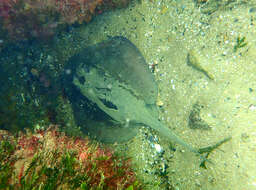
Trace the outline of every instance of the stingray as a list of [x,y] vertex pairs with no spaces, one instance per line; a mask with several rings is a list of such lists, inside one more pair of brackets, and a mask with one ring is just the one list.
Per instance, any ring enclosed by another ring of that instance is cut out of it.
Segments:
[[169,128],[158,119],[158,108],[156,105],[156,101],[158,93],[158,89],[154,77],[147,64],[144,58],[136,46],[127,39],[123,37],[115,37],[87,48],[70,58],[68,65],[72,65],[76,68],[72,70],[73,74],[71,79],[74,86],[79,90],[81,94],[95,104],[101,110],[108,115],[113,125],[108,127],[100,124],[91,131],[100,131],[103,140],[115,142],[129,139],[137,133],[138,127],[143,126],[149,127],[157,131],[160,135],[164,136],[172,141],[181,145],[191,151],[197,153],[203,153],[196,149],[179,137]]

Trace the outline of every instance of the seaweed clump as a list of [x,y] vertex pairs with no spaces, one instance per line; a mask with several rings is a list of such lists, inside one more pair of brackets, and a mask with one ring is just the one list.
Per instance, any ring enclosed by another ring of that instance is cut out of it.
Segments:
[[193,106],[189,116],[189,120],[188,125],[191,129],[197,129],[206,130],[210,130],[211,128],[208,124],[208,123],[203,120],[200,115],[200,112],[203,107],[204,109],[204,106],[197,103],[196,102]]
[[0,131],[0,189],[140,189],[140,186],[133,171],[130,166],[130,160],[116,156],[113,151],[102,148],[97,144],[93,143],[87,139],[67,137],[64,133],[59,132],[57,126],[53,126],[44,131],[40,130],[34,133],[28,132],[18,134],[16,137],[5,131]]

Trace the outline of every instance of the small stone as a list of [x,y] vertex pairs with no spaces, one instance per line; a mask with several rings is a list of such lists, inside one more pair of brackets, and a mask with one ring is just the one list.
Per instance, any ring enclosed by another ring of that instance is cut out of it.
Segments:
[[256,11],[256,7],[253,7],[249,9],[250,14],[251,13],[255,13]]
[[195,185],[199,187],[201,187],[201,184],[199,180],[197,178],[195,181]]
[[252,104],[249,106],[249,110],[251,111],[255,111],[256,110],[256,106]]
[[37,69],[33,68],[32,67],[31,71],[30,71],[33,76],[38,77],[39,75],[39,73]]
[[157,99],[156,105],[160,107],[162,107],[164,105],[163,101],[162,101],[159,99]]
[[208,178],[208,182],[213,183],[216,181],[214,177],[210,176]]
[[244,142],[248,142],[249,138],[249,135],[246,133],[242,133],[241,136],[241,140]]
[[154,144],[154,147],[158,153],[161,153],[163,150],[159,144]]

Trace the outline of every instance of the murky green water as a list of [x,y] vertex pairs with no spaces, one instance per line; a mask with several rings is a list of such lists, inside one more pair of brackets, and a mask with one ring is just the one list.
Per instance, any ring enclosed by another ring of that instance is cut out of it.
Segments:
[[[62,126],[66,126],[65,130],[71,134],[81,133],[75,122],[72,105],[63,92],[63,85],[60,79],[66,62],[70,57],[85,47],[105,40],[110,36],[123,36],[129,39],[141,52],[149,66],[154,66],[154,75],[158,85],[159,91],[157,103],[159,107],[159,119],[178,135],[194,147],[202,147],[213,144],[226,137],[232,136],[232,140],[224,144],[210,154],[208,158],[211,162],[206,163],[207,169],[200,167],[200,157],[178,145],[174,145],[154,131],[142,126],[137,136],[125,143],[111,145],[122,153],[132,157],[135,168],[140,178],[146,185],[146,189],[205,190],[216,190],[220,189],[233,190],[251,190],[256,189],[256,73],[256,29],[256,5],[254,1],[244,0],[200,1],[143,0],[139,2],[131,2],[128,8],[108,12],[96,17],[87,25],[74,28],[55,37],[52,41],[43,44],[31,43],[24,43],[1,50],[0,64],[1,80],[0,94],[1,100],[0,124],[2,129],[8,129],[15,131],[21,128],[31,126],[45,126],[51,123],[56,123]],[[80,104],[86,105],[89,111],[85,112],[87,116],[100,114],[97,110],[93,110],[93,104],[81,100]]]

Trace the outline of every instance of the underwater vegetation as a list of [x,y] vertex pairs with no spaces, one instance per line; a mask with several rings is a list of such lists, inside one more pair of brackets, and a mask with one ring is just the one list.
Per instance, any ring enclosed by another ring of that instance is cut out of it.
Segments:
[[60,85],[58,74],[62,68],[58,67],[56,55],[48,52],[55,52],[46,48],[42,48],[42,44],[38,44],[36,39],[33,43],[23,42],[21,46],[9,44],[6,48],[4,48],[0,54],[0,81],[2,81],[0,88],[0,129],[16,132],[28,128],[32,129],[37,125],[44,126],[48,126],[51,124],[58,124],[60,128],[68,126],[68,130],[65,130],[66,134],[71,135],[76,127],[72,119],[73,113],[70,105],[67,101]]
[[206,122],[201,118],[200,113],[201,109],[205,106],[198,104],[200,103],[195,103],[193,106],[191,111],[189,115],[189,119],[188,126],[192,129],[211,130],[210,129],[212,128],[206,123],[208,122]]
[[0,131],[0,189],[141,189],[141,186],[137,180],[135,174],[131,168],[129,159],[122,158],[116,155],[113,151],[103,148],[87,139],[77,138],[71,138],[60,132],[56,126],[50,126],[46,131],[39,130],[34,133],[28,131],[25,133],[20,133],[15,136],[6,131]]
[[0,37],[4,38],[0,40],[6,39],[6,36],[13,41],[18,40],[24,40],[35,37],[36,38],[47,38],[55,33],[59,29],[71,24],[78,23],[80,24],[84,22],[88,23],[92,18],[95,15],[99,14],[108,9],[126,6],[130,0],[0,0]]
[[247,45],[246,38],[244,37],[241,38],[239,35],[236,40],[236,43],[234,47],[234,52],[238,52],[236,51],[241,48],[246,46]]

